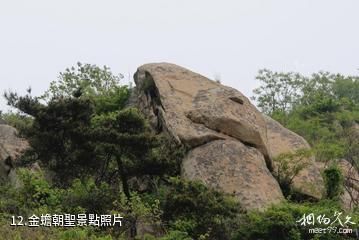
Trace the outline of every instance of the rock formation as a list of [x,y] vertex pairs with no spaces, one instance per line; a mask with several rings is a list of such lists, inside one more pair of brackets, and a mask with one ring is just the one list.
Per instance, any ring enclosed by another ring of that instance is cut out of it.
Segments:
[[344,209],[352,209],[359,204],[359,174],[352,164],[346,160],[345,159],[341,159],[338,164],[338,165],[341,170],[344,177],[344,191],[340,198]]
[[[283,127],[281,124],[267,116],[264,116],[267,124],[267,133],[269,150],[270,154],[273,159],[278,157],[282,154],[293,153],[294,155],[296,151],[303,150],[311,150],[309,145],[304,138],[289,130]],[[302,164],[304,168],[294,177],[292,185],[295,190],[300,193],[317,199],[321,199],[324,192],[324,184],[319,167],[315,164],[315,159],[313,156],[298,160],[302,162],[293,162],[292,165],[298,164]],[[274,165],[278,164],[274,160]],[[274,170],[278,169],[275,165]]]
[[16,129],[8,125],[4,124],[0,124],[0,179],[4,181],[10,181],[14,182],[16,177],[15,174],[14,167],[16,159],[28,148],[28,144],[26,140],[18,137]]
[[278,203],[283,200],[283,196],[277,183],[266,166],[263,155],[255,147],[247,146],[240,141],[227,139],[229,140],[218,140],[212,141],[204,145],[197,147],[190,151],[183,161],[183,178],[194,180],[202,180],[206,185],[215,189],[219,189],[226,193],[232,194],[238,198],[242,206],[248,209],[260,209],[272,203]]
[[[279,185],[271,173],[273,165],[271,154],[279,152],[270,149],[273,144],[268,143],[267,130],[268,121],[250,102],[243,94],[233,88],[227,87],[198,74],[176,65],[167,63],[147,64],[139,67],[135,75],[137,104],[150,121],[153,127],[159,131],[165,132],[179,143],[188,146],[190,149],[182,164],[182,176],[191,180],[199,180],[211,187],[236,196],[244,208],[251,209],[263,209],[271,204],[280,202],[284,198]],[[312,181],[312,179],[303,179],[303,181]]]
[[[160,132],[165,132],[180,144],[188,146],[190,150],[182,163],[182,177],[192,180],[199,180],[211,187],[236,196],[245,209],[263,209],[271,204],[280,202],[284,198],[278,183],[274,177],[278,163],[274,160],[283,154],[293,153],[305,149],[310,150],[310,146],[303,138],[287,129],[274,120],[261,114],[242,93],[234,89],[220,84],[194,72],[176,65],[167,63],[156,63],[140,66],[135,75],[137,105],[147,117],[154,128]],[[315,161],[314,157],[306,157],[304,167],[293,179],[292,188],[300,194],[316,199],[321,199],[324,192],[324,185],[319,166]],[[296,160],[291,161],[290,166],[295,166]]]

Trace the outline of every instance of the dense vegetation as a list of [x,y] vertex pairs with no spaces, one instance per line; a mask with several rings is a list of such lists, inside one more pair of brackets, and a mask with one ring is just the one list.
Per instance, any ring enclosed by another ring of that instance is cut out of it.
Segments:
[[310,77],[305,77],[297,73],[283,73],[273,72],[269,70],[260,70],[257,79],[261,82],[261,86],[254,90],[255,96],[252,98],[257,101],[261,110],[280,122],[286,127],[304,137],[311,145],[315,150],[317,160],[328,162],[343,158],[358,166],[359,150],[358,139],[353,129],[359,121],[359,77],[345,76],[338,74],[332,74],[325,72],[314,74]]
[[[357,172],[359,167],[359,77],[355,76],[344,76],[340,74],[331,74],[327,72],[320,72],[307,77],[300,74],[291,72],[287,73],[278,73],[265,69],[259,71],[257,78],[261,83],[260,87],[256,88],[252,99],[256,101],[261,110],[278,121],[284,126],[304,137],[311,145],[317,161],[323,162],[328,168],[324,172],[324,178],[327,188],[327,195],[333,198],[342,193],[344,180],[342,175],[337,166],[339,160],[344,159],[350,163]],[[357,207],[359,203],[359,198],[355,197],[352,200]]]
[[[262,84],[255,92],[256,101],[261,109],[287,127],[305,137],[313,147],[316,157],[332,166],[326,170],[327,199],[320,202],[295,202],[290,199],[286,202],[262,212],[254,211],[246,213],[232,197],[207,188],[202,183],[186,181],[180,178],[180,161],[186,152],[186,146],[177,146],[165,136],[152,131],[143,115],[135,108],[127,106],[131,88],[120,84],[121,76],[114,76],[109,68],[80,63],[76,66],[65,70],[42,96],[31,96],[31,89],[24,97],[12,92],[5,93],[6,100],[19,112],[3,114],[3,118],[18,129],[22,135],[28,139],[31,147],[18,163],[18,173],[21,184],[16,188],[3,184],[0,189],[0,234],[7,239],[126,239],[134,238],[171,240],[208,239],[346,239],[351,237],[338,234],[308,234],[308,226],[301,226],[296,222],[305,214],[312,213],[319,215],[333,216],[335,211],[341,211],[337,197],[341,194],[343,182],[342,176],[335,164],[337,159],[345,158],[358,168],[358,138],[352,135],[351,127],[359,120],[359,78],[320,73],[308,78],[292,73],[274,73],[268,70],[260,71],[258,77]],[[60,213],[80,214],[85,213],[111,214],[120,213],[124,216],[124,224],[120,227],[32,228],[24,227],[9,227],[12,214],[25,216]],[[358,214],[355,210],[349,214],[353,221],[359,223]],[[31,170],[34,163],[40,164],[42,171]],[[142,228],[152,229],[146,235],[140,234]],[[290,185],[289,177],[284,176],[285,184]]]

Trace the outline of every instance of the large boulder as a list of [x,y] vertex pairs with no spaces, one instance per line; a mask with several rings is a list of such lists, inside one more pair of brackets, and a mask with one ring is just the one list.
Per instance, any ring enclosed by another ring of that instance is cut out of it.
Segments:
[[28,142],[22,138],[18,137],[16,129],[8,125],[0,124],[0,179],[2,180],[14,182],[16,179],[14,167],[16,159],[28,148]]
[[[147,64],[139,67],[134,77],[136,85],[136,97],[137,104],[150,121],[153,127],[158,131],[167,133],[178,143],[188,146],[191,150],[183,161],[182,174],[185,178],[192,180],[199,180],[216,189],[235,195],[246,209],[257,208],[261,209],[284,199],[278,184],[269,171],[272,167],[272,163],[268,149],[265,118],[250,102],[245,96],[235,89],[224,86],[203,76],[173,64],[165,63],[158,64]],[[135,102],[132,97],[131,102]]]
[[263,209],[270,204],[278,203],[283,200],[283,196],[280,187],[266,166],[263,155],[255,148],[245,145],[239,141],[233,140],[216,140],[196,148],[190,151],[183,161],[182,169],[182,175],[187,179],[203,181],[206,185],[232,195],[236,196],[242,206],[246,209]]
[[161,63],[157,64],[147,64],[138,68],[134,78],[138,92],[140,103],[139,105],[155,126],[159,129],[167,132],[180,143],[187,145],[193,148],[214,140],[234,138],[256,148],[264,155],[269,169],[272,165],[267,148],[266,124],[262,115],[250,102],[243,94],[232,88],[224,86],[203,76],[176,65],[167,63]]
[[[272,159],[278,158],[281,154],[294,154],[298,151],[303,150],[310,150],[310,146],[304,138],[282,126],[281,124],[267,116],[265,116],[265,120],[267,125],[267,132],[269,152]],[[298,164],[302,164],[303,168],[293,179],[292,187],[300,193],[317,199],[321,199],[324,192],[324,182],[321,173],[320,169],[315,162],[315,158],[313,157],[306,157],[301,159],[293,158],[293,162],[290,163],[290,167],[298,166]],[[274,173],[278,168],[278,163],[274,160]]]

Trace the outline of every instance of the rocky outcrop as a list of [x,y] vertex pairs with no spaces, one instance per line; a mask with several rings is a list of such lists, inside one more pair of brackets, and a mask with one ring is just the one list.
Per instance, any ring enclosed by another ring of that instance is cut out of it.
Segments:
[[353,129],[356,135],[357,134],[359,137],[359,123],[355,122],[354,121],[353,128]]
[[284,199],[278,184],[269,171],[272,167],[272,162],[268,150],[265,119],[262,115],[250,102],[245,96],[235,89],[221,85],[198,74],[173,64],[162,63],[158,64],[147,64],[139,67],[134,77],[136,85],[138,105],[148,118],[155,129],[168,133],[173,139],[179,143],[187,146],[191,149],[183,161],[182,170],[182,175],[191,180],[199,180],[216,189],[236,196],[244,208],[250,209],[255,208],[263,208]]
[[[268,144],[270,156],[274,159],[278,157],[282,154],[286,154],[290,153],[294,154],[298,151],[303,150],[310,150],[310,146],[304,138],[289,130],[282,126],[281,124],[267,116],[265,116],[267,126],[267,130]],[[299,158],[293,158],[293,162],[290,164],[292,168],[302,163],[303,169],[294,177],[293,181],[292,186],[296,191],[300,193],[317,199],[321,199],[324,192],[324,183],[319,167],[316,165],[314,156],[297,159]],[[274,171],[277,171],[278,167],[278,163],[274,160]]]
[[16,159],[28,148],[28,144],[26,140],[18,137],[16,129],[8,125],[0,124],[0,177],[4,182],[9,180],[13,182],[16,179],[14,167]]
[[261,114],[249,101],[245,96],[238,91],[232,88],[224,86],[203,76],[173,64],[163,63],[159,64],[147,64],[139,67],[135,75],[135,82],[139,92],[140,107],[151,120],[153,124],[159,129],[167,132],[180,143],[185,144],[193,148],[214,140],[235,138],[258,149],[264,156],[270,168],[272,164],[267,149],[266,124]]
[[352,209],[357,206],[359,205],[359,175],[358,171],[351,163],[344,159],[341,159],[338,163],[338,165],[341,170],[344,177],[344,191],[340,198],[343,208],[347,210]]
[[[131,98],[131,104],[136,104],[150,121],[153,128],[160,132],[166,132],[175,142],[187,146],[190,150],[183,160],[182,165],[182,177],[192,180],[198,180],[215,189],[234,195],[245,209],[262,209],[272,204],[277,203],[284,199],[283,195],[278,183],[273,176],[277,165],[272,161],[282,154],[294,153],[299,150],[310,148],[307,142],[301,137],[285,128],[275,121],[261,114],[242,93],[234,89],[220,84],[194,72],[176,65],[167,63],[159,63],[155,64],[147,64],[139,67],[134,77],[136,85],[135,94]],[[323,180],[313,157],[305,157],[305,167],[293,180],[293,187],[299,192],[312,198],[321,199],[324,187]],[[295,158],[291,164],[296,165]]]
[[245,145],[239,141],[233,140],[216,140],[195,148],[189,152],[183,161],[182,174],[186,179],[197,180],[202,180],[206,185],[215,189],[219,189],[226,193],[236,196],[242,206],[248,209],[261,209],[270,204],[279,202],[284,199],[278,184],[266,166],[263,155],[255,148]]
[[136,239],[145,239],[145,236],[149,234],[149,235],[154,236],[159,238],[165,235],[165,231],[159,221],[155,222],[153,218],[145,217],[143,217],[136,220]]

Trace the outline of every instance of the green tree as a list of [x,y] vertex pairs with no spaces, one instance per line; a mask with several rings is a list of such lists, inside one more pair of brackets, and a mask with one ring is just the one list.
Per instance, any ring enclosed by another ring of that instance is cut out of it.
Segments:
[[238,203],[232,197],[208,188],[200,182],[194,182],[183,180],[177,177],[169,180],[168,185],[160,189],[160,201],[162,204],[163,212],[163,221],[169,224],[170,229],[188,233],[193,239],[221,239],[225,240],[231,238],[231,233],[236,229],[236,218],[242,211]]
[[18,96],[15,92],[4,93],[9,105],[17,109],[21,112],[15,116],[11,115],[10,121],[20,126],[20,133],[27,137],[32,148],[28,152],[30,161],[40,160],[46,167],[55,172],[59,183],[67,185],[71,183],[73,179],[89,175],[99,176],[99,169],[103,169],[103,158],[97,154],[95,130],[93,132],[92,119],[99,115],[118,111],[124,108],[129,96],[129,90],[127,86],[119,86],[121,75],[117,76],[113,75],[108,67],[101,68],[95,65],[78,63],[76,68],[72,67],[61,73],[57,81],[53,81],[44,95],[40,97],[32,97],[30,88],[25,96]]
[[[142,115],[136,108],[128,108],[121,111],[113,112],[109,114],[98,115],[93,119],[92,130],[98,149],[104,154],[108,156],[107,161],[115,161],[117,165],[117,172],[120,178],[125,195],[130,198],[129,178],[138,176],[149,175],[162,175],[168,168],[172,166],[168,159],[159,158],[155,153],[155,149],[159,147],[159,140],[150,129]],[[110,166],[109,162],[105,165]]]
[[120,82],[123,78],[123,74],[115,75],[111,72],[110,68],[106,66],[100,67],[90,64],[83,64],[78,62],[76,66],[73,66],[60,73],[58,78],[56,81],[52,81],[49,88],[41,98],[48,101],[52,98],[67,97],[74,97],[89,98],[94,101],[96,113],[115,111],[121,109],[124,107],[129,96],[129,88],[125,85],[120,85]]
[[30,127],[33,121],[32,117],[25,114],[22,114],[18,112],[8,111],[10,112],[8,112],[1,114],[0,119],[3,119],[6,123],[7,124],[19,130],[20,133],[24,131]]
[[64,72],[60,72],[59,76],[57,81],[52,81],[49,88],[43,96],[44,98],[63,97],[71,97],[80,89],[83,96],[102,95],[110,91],[119,86],[120,80],[124,77],[121,75],[113,75],[109,68],[106,65],[102,68],[95,65],[89,64],[83,64],[78,62],[76,66],[73,66],[69,68],[66,68]]
[[267,69],[263,69],[258,72],[256,79],[260,81],[261,85],[257,88],[253,90],[254,96],[251,98],[256,101],[258,106],[263,112],[268,114],[272,114],[276,112],[286,112],[290,110],[300,97],[300,90],[303,84],[304,78],[300,74],[291,72],[287,73],[277,72],[273,72]]
[[358,104],[359,102],[359,77],[355,76],[346,76],[348,77],[338,74],[337,74],[335,78],[335,81],[333,86],[334,94],[339,98],[346,98]]
[[73,98],[52,98],[47,105],[40,103],[39,99],[28,95],[19,97],[16,93],[10,93],[6,96],[11,105],[26,114],[32,116],[33,120],[32,125],[22,133],[28,140],[31,147],[30,151],[36,156],[33,160],[39,160],[47,167],[56,173],[57,182],[65,185],[71,183],[73,179],[92,173],[96,172],[101,163],[96,159],[92,142],[87,140],[91,137],[91,118],[94,113],[94,109],[93,105],[89,99]]
[[[304,137],[313,147],[317,160],[328,162],[340,158],[345,158],[357,166],[358,163],[356,151],[357,143],[356,138],[353,134],[353,128],[359,120],[358,87],[358,77],[352,76],[346,76],[339,74],[333,74],[326,72],[321,72],[313,74],[309,77],[305,77],[298,74],[288,73],[278,73],[267,70],[261,70],[257,78],[261,81],[261,86],[254,90],[254,96],[261,110],[280,122],[286,127]],[[291,91],[287,89],[288,85],[294,92],[293,96],[286,97]]]

